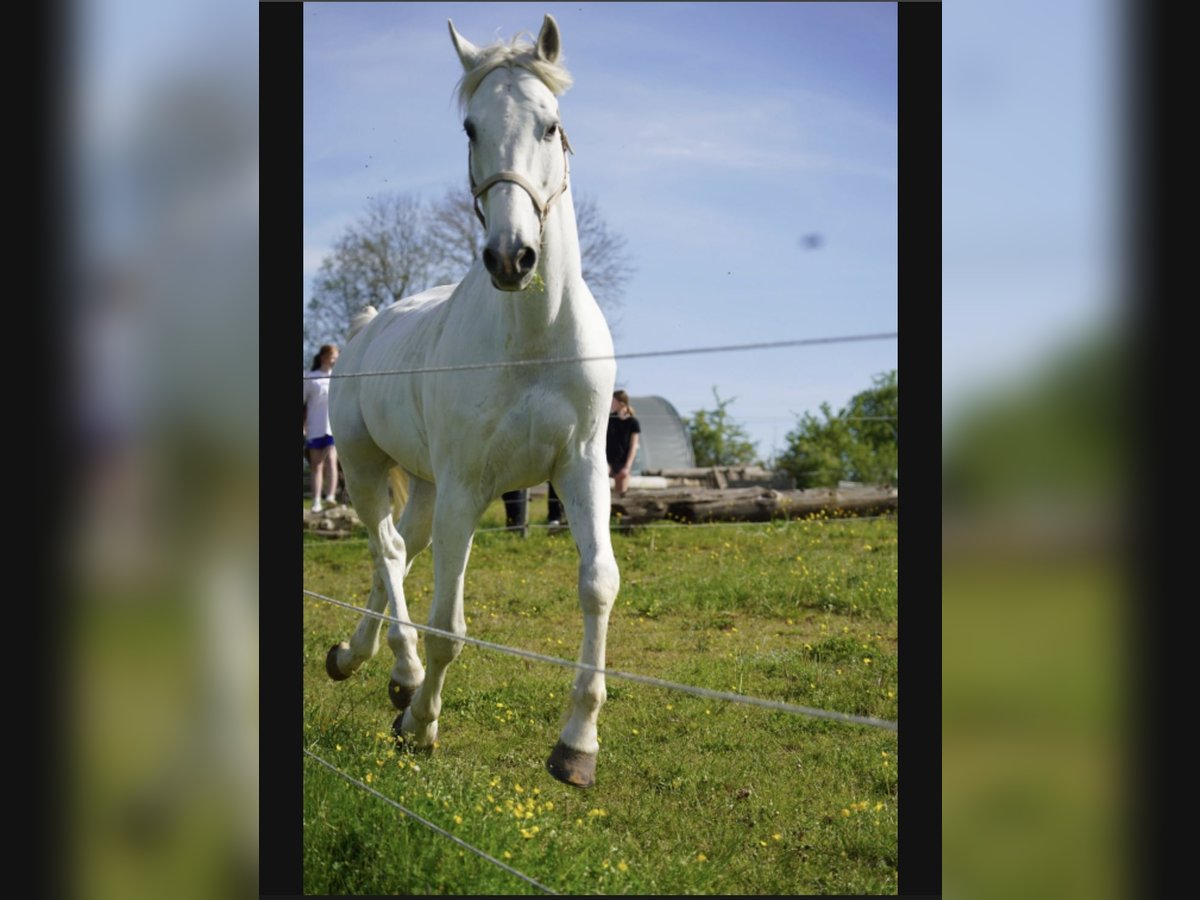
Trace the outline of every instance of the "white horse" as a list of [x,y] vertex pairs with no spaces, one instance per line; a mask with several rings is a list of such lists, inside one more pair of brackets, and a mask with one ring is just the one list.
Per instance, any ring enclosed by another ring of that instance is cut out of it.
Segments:
[[[580,557],[578,588],[584,623],[580,662],[603,669],[608,619],[620,584],[609,533],[610,494],[605,453],[606,428],[615,376],[612,339],[604,318],[584,281],[567,164],[568,145],[555,98],[572,84],[562,65],[558,25],[548,14],[536,42],[476,47],[448,26],[465,73],[458,90],[469,144],[468,165],[477,213],[486,230],[485,248],[461,283],[424,292],[356,319],[331,386],[331,419],[350,497],[368,532],[374,575],[368,606],[409,622],[402,584],[416,554],[433,543],[435,588],[428,624],[459,636],[466,635],[463,601],[464,574],[476,524],[486,507],[503,492],[551,481],[563,501]],[[417,630],[392,623],[386,637],[395,657],[388,696],[400,711],[392,730],[412,746],[430,748],[436,739],[445,671],[462,649],[462,641],[426,634],[426,672],[417,654]],[[546,764],[551,775],[569,784],[588,787],[595,781],[598,712],[606,697],[603,675],[580,668],[570,698],[569,717]],[[378,651],[381,620],[364,615],[350,640],[333,646],[326,660],[331,678],[345,679]],[[362,372],[437,370],[419,374],[349,377]],[[522,366],[523,361],[551,358],[594,360]],[[404,506],[397,524],[388,494]]]

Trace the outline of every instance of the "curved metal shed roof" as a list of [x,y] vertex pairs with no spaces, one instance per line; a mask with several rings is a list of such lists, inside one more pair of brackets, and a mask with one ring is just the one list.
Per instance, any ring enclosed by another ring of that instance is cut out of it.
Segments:
[[670,468],[691,468],[696,465],[689,435],[681,417],[672,404],[664,398],[656,395],[636,396],[631,395],[629,399],[641,427],[638,450],[632,468],[632,474]]

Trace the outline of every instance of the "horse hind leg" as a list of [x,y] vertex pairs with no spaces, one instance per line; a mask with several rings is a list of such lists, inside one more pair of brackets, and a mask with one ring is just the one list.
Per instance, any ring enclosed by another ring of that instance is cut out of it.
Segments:
[[[388,629],[387,640],[396,660],[390,675],[388,693],[392,705],[402,713],[408,708],[413,696],[423,680],[423,671],[416,650],[418,636],[415,628],[391,621]],[[437,488],[431,483],[410,476],[408,499],[396,528],[395,539],[399,540],[407,552],[406,576],[411,569],[415,557],[430,545],[433,506]],[[400,609],[396,616],[407,621],[409,617],[401,592],[398,596]]]
[[[362,466],[343,460],[347,488],[360,518],[367,527],[369,550],[373,564],[372,587],[367,606],[372,612],[380,613],[389,607],[393,616],[408,621],[408,615],[403,593],[403,580],[407,567],[406,544],[393,525],[387,475],[391,463],[382,461],[364,471]],[[346,679],[378,651],[381,619],[365,613],[351,638],[332,646],[326,658],[327,673],[335,680]],[[423,670],[415,649],[416,639],[415,630],[397,627],[399,640],[389,641],[398,657],[393,677],[399,668],[402,674],[401,685],[414,689],[423,679]]]

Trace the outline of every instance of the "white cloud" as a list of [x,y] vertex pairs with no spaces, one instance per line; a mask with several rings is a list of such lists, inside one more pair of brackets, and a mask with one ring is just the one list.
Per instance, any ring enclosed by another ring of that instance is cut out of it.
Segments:
[[786,173],[813,171],[878,178],[896,183],[896,124],[845,100],[810,91],[777,88],[753,98],[687,86],[657,84],[651,89],[639,83],[617,81],[606,85],[605,104],[564,113],[582,123],[579,130],[625,148],[612,157],[626,171],[644,171],[660,166],[711,167],[728,170],[759,170]]

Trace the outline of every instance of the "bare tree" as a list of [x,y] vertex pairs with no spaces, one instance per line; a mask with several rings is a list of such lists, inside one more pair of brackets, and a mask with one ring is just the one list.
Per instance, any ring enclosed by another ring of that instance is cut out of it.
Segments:
[[610,229],[600,213],[594,197],[582,196],[574,203],[581,251],[583,278],[609,320],[610,327],[614,325],[622,302],[625,286],[635,270],[625,238]]
[[405,194],[383,194],[369,200],[363,217],[347,227],[323,262],[315,279],[306,319],[306,333],[317,345],[324,342],[341,343],[351,317],[367,304],[381,308],[407,296],[433,286],[440,263],[440,247],[429,237],[428,211],[419,198]]
[[460,281],[483,250],[484,233],[474,212],[471,193],[458,187],[448,187],[441,200],[433,205],[430,225],[431,239],[438,246],[447,283]]

